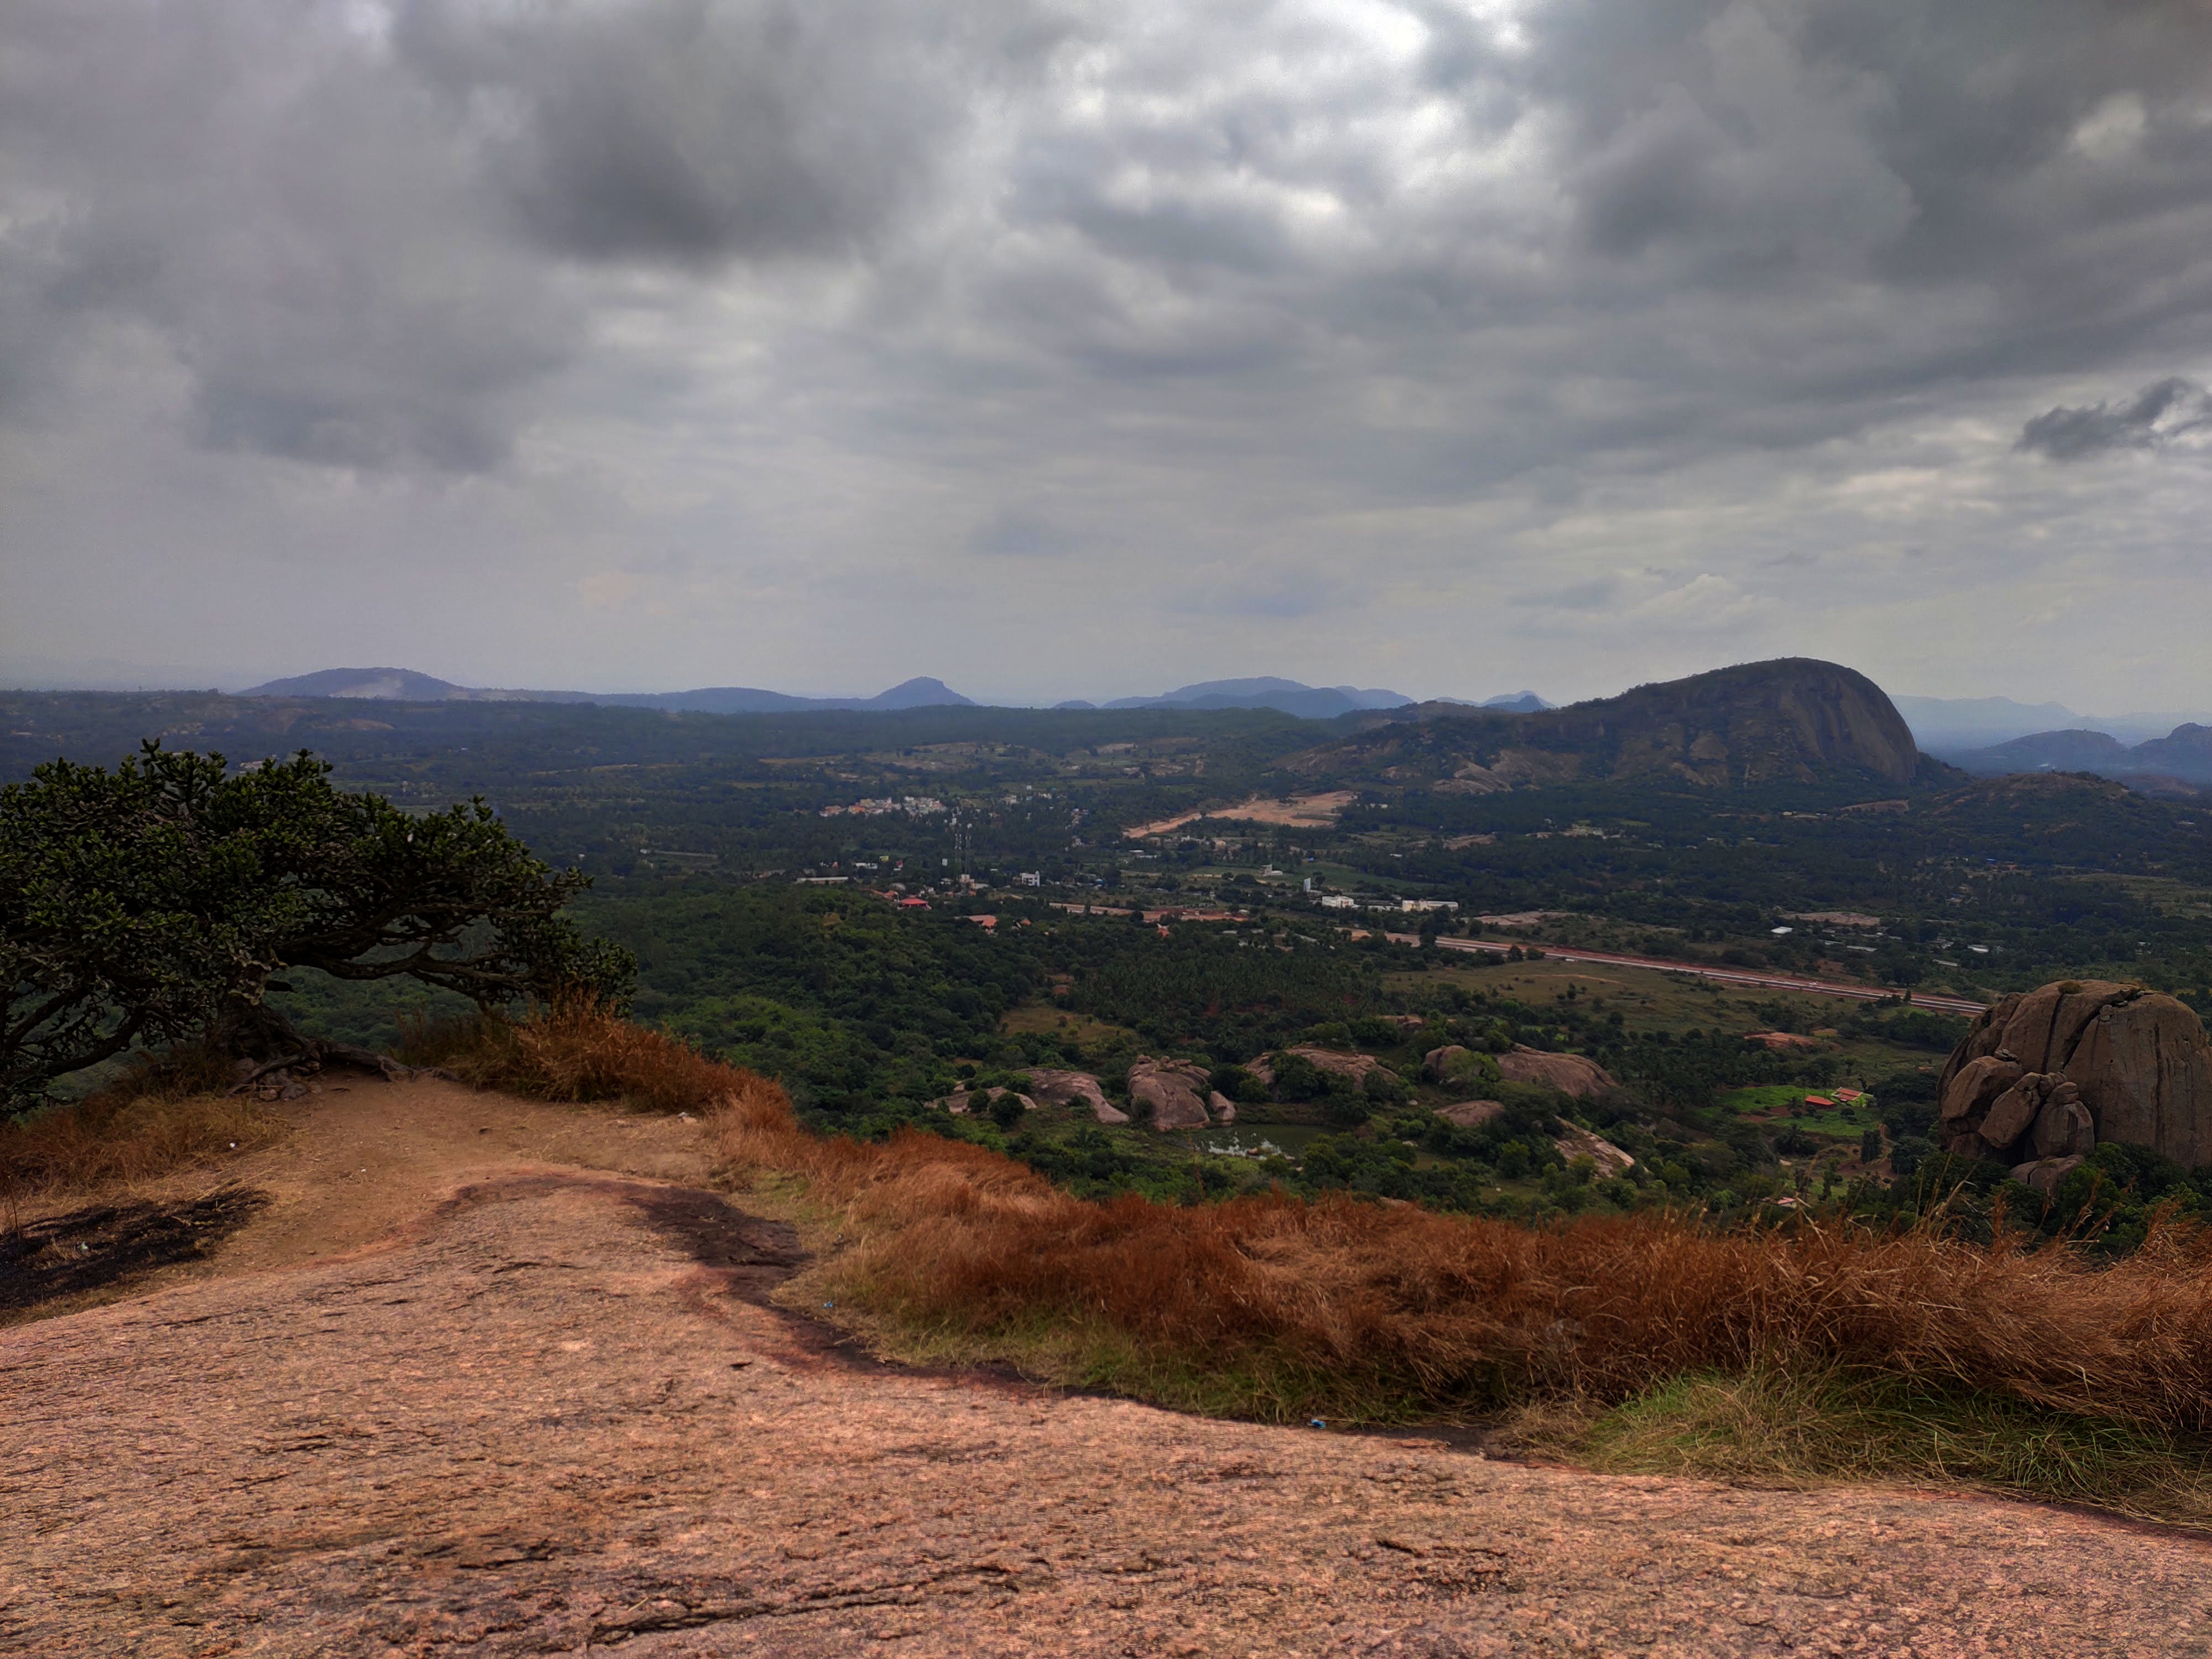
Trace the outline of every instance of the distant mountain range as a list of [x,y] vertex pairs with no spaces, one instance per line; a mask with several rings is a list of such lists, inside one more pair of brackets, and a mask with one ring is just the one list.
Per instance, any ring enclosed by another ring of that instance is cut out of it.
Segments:
[[1359,710],[1394,708],[1407,705],[1414,700],[1389,690],[1364,690],[1349,686],[1317,688],[1280,678],[1263,677],[1198,683],[1158,696],[1116,698],[1102,704],[1073,699],[1055,706],[1066,709],[1103,708],[1115,710],[1152,708],[1206,709],[1269,708],[1307,719],[1329,719]]
[[2183,722],[2165,736],[2128,745],[2106,732],[2080,728],[2036,732],[1976,750],[1949,756],[1953,763],[1982,776],[2040,771],[2089,773],[2143,788],[2170,783],[2192,791],[2212,787],[2212,725]]
[[810,698],[752,688],[706,688],[668,693],[608,694],[571,691],[469,688],[404,668],[332,669],[265,683],[240,694],[247,696],[335,697],[413,702],[479,701],[586,703],[715,714],[773,713],[820,711],[888,711],[918,708],[976,705],[933,678],[917,677],[868,698]]
[[2029,706],[2004,697],[1947,699],[1898,695],[1893,700],[1923,750],[1965,765],[1963,756],[2027,737],[2042,737],[2063,732],[2101,733],[2127,745],[2160,737],[2179,725],[2212,719],[2212,714],[2181,712],[2141,713],[2109,716],[2081,715],[2055,702]]
[[[411,670],[380,667],[333,669],[268,682],[240,694],[249,696],[329,697],[415,702],[472,701],[578,702],[717,714],[785,713],[814,710],[885,711],[918,708],[977,705],[933,678],[915,678],[869,698],[811,698],[753,688],[706,688],[668,693],[608,694],[573,691],[466,687]],[[1207,709],[1272,708],[1298,717],[1323,720],[1357,711],[1384,710],[1411,706],[1413,700],[1395,691],[1342,687],[1316,688],[1281,678],[1259,678],[1200,683],[1156,697],[1126,697],[1099,704],[1074,699],[1054,706],[1065,709]],[[1446,698],[1452,706],[1530,713],[1554,707],[1529,690],[1472,704]]]

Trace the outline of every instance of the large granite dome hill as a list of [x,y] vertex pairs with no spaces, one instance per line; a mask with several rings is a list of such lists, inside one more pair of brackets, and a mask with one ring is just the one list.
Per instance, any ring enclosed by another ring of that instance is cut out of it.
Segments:
[[1445,792],[1474,793],[1555,782],[1669,778],[1712,788],[1855,776],[1899,787],[1911,781],[1923,763],[1909,728],[1887,695],[1869,678],[1843,665],[1808,659],[1784,659],[1725,668],[1553,710],[1515,714],[1428,703],[1399,712],[1354,738],[1295,756],[1286,764],[1296,772],[1368,775],[1396,783],[1431,782]]

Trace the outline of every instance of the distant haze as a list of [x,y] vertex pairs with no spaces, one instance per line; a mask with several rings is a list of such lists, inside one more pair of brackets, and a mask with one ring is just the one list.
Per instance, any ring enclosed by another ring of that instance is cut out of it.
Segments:
[[[1284,674],[1323,693],[1484,699],[1528,685],[1561,703],[1753,658],[1817,656],[1920,696],[2115,712],[2212,708],[2212,8],[2069,0],[1686,0],[1675,3],[992,0],[956,8],[751,0],[15,0],[0,9],[0,682],[238,687],[349,664],[398,664],[458,685],[655,694],[702,688],[848,702],[926,677],[984,702],[1109,702]],[[2006,717],[1964,712],[1946,738],[2000,742]]]

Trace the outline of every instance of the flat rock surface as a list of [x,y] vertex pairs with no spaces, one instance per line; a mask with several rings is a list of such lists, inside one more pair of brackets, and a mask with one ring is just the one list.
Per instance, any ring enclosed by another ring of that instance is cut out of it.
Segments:
[[[678,1182],[507,1158],[468,1171],[380,1240],[307,1260],[241,1234],[235,1270],[183,1274],[133,1298],[0,1331],[0,1651],[57,1655],[2164,1655],[2212,1652],[2212,1546],[2186,1537],[2029,1505],[1855,1487],[1786,1493],[1488,1462],[1432,1441],[1214,1422],[982,1377],[896,1370],[845,1353],[762,1298],[793,1257],[790,1234]],[[281,1203],[258,1228],[301,1227]]]

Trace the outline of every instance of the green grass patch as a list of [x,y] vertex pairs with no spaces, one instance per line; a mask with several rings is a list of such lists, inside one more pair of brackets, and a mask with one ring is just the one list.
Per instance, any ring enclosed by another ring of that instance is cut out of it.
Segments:
[[1597,1469],[1791,1485],[1859,1481],[1958,1486],[2069,1504],[2212,1532],[2212,1445],[2154,1427],[2059,1413],[1998,1394],[1948,1390],[1897,1377],[1856,1377],[1837,1371],[1808,1376],[1768,1369],[1738,1376],[1698,1373],[1671,1378],[1631,1401],[1578,1421],[1540,1419],[1533,1442]]
[[1825,1092],[1802,1084],[1747,1086],[1730,1091],[1719,1097],[1724,1109],[1741,1117],[1782,1114],[1772,1121],[1778,1129],[1785,1121],[1814,1135],[1836,1139],[1854,1139],[1878,1121],[1871,1100],[1862,1101],[1850,1108],[1819,1109],[1803,1106],[1808,1096]]

